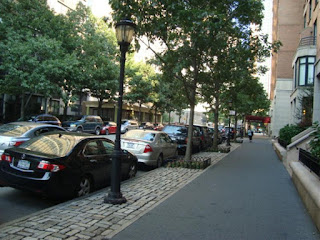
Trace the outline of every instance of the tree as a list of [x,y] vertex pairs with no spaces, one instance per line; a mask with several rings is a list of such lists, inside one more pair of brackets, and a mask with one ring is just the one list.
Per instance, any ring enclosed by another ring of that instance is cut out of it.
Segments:
[[[122,1],[110,0],[111,5],[114,10],[114,19],[118,20],[129,15],[138,25],[138,37],[144,35],[148,37],[151,42],[158,40],[166,47],[163,51],[158,52],[157,56],[162,60],[161,70],[164,72],[169,71],[173,73],[176,80],[184,90],[184,94],[188,100],[190,111],[189,125],[193,125],[194,112],[200,80],[200,73],[207,71],[206,62],[206,56],[215,57],[219,51],[219,41],[216,40],[216,36],[223,30],[230,35],[237,35],[245,40],[248,36],[249,31],[248,28],[252,22],[261,23],[263,6],[261,1],[253,0],[244,0],[230,1],[226,0],[196,1],[140,1]],[[185,159],[191,160],[191,140],[188,143]],[[190,139],[194,130],[190,127],[188,133]]]
[[36,93],[44,95],[45,97],[62,96],[62,91],[60,85],[65,80],[65,75],[73,69],[77,62],[72,53],[65,51],[66,37],[65,18],[61,16],[53,14],[48,8],[44,0],[37,0],[15,1],[3,0],[0,5],[0,12],[1,18],[0,27],[1,31],[0,56],[2,63],[0,68],[4,73],[0,79],[0,83],[3,87],[0,92],[20,96],[21,100],[21,116],[23,117],[25,109],[28,103],[24,103],[25,95],[29,93],[29,100],[32,94]]
[[142,116],[141,111],[142,105],[151,102],[154,89],[153,85],[156,78],[156,74],[152,66],[142,62],[135,62],[132,55],[127,62],[126,79],[126,84],[128,89],[123,98],[131,103],[139,103],[139,122],[142,122]]

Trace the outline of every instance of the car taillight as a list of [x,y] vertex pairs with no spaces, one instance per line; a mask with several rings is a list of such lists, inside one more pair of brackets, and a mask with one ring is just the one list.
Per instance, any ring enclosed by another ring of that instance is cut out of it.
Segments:
[[16,144],[12,145],[16,147],[20,145],[24,142],[24,141],[18,141],[14,143]]
[[11,163],[12,159],[12,157],[11,156],[6,154],[2,154],[1,156],[1,160],[3,161],[7,161],[7,162]]
[[152,147],[150,145],[146,145],[143,153],[153,152]]
[[63,165],[52,164],[46,161],[42,161],[38,164],[38,168],[41,169],[46,170],[52,172],[57,172],[65,168],[65,166]]

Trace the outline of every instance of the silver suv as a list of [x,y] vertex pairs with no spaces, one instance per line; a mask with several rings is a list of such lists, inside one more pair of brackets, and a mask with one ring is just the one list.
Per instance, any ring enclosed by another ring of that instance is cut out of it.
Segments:
[[121,133],[124,133],[128,131],[128,130],[135,129],[139,129],[139,125],[137,121],[135,120],[122,120],[121,125]]

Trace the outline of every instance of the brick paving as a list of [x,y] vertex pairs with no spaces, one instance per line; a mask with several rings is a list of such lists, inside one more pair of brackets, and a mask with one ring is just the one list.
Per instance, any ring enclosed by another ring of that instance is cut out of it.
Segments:
[[[107,194],[110,188],[106,188],[83,198],[75,199],[52,207],[13,221],[0,225],[0,239],[20,240],[18,239],[31,240],[43,239],[50,240],[67,240],[90,239],[96,240],[103,239],[109,239],[153,208],[165,200],[177,191],[201,174],[205,170],[180,168],[167,168],[163,167],[149,172],[141,176],[121,183],[121,191],[127,200],[126,204],[116,205],[108,204],[104,203],[104,198]],[[214,165],[227,155],[226,153],[202,152],[195,156],[211,157],[211,165]],[[232,143],[231,152],[241,144]]]

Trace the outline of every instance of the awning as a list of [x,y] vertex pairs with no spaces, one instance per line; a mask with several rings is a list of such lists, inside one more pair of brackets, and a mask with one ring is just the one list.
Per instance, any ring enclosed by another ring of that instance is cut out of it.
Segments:
[[256,116],[249,115],[245,117],[246,121],[253,122],[258,122],[267,123],[271,123],[271,119],[268,115],[267,117]]

